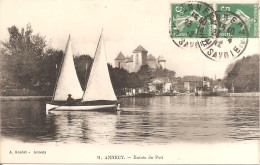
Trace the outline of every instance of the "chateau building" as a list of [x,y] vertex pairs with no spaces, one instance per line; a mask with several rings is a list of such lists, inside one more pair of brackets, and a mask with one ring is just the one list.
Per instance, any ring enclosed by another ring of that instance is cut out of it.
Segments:
[[115,67],[122,68],[123,68],[129,72],[137,72],[140,68],[143,64],[144,65],[148,64],[149,67],[156,69],[156,68],[160,68],[165,69],[165,65],[166,61],[163,56],[159,56],[157,59],[151,54],[148,55],[148,51],[145,49],[140,45],[135,49],[134,49],[131,56],[124,56],[122,52],[119,52],[118,56],[115,59]]

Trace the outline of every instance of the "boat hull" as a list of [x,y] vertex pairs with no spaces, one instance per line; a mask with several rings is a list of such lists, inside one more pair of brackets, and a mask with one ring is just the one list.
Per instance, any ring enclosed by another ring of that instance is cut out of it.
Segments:
[[57,111],[101,111],[116,110],[117,106],[115,104],[111,105],[84,105],[74,106],[62,105],[58,105],[47,103],[46,104],[46,112]]
[[156,95],[153,93],[139,93],[135,96],[138,97],[144,98],[149,97],[154,97]]

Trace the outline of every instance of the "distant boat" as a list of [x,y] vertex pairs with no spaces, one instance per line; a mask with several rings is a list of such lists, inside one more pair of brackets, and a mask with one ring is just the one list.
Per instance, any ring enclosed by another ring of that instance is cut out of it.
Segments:
[[153,97],[156,95],[154,93],[142,92],[144,93],[140,93],[136,94],[136,97],[146,98],[147,97]]
[[176,93],[170,92],[166,92],[161,95],[165,96],[176,96]]
[[[102,33],[101,33],[97,46],[92,67],[90,73],[89,78],[86,84],[86,90],[83,92],[78,79],[76,72],[75,66],[73,60],[73,53],[72,55],[70,36],[67,43],[66,50],[61,66],[59,76],[56,85],[52,101],[46,104],[46,111],[79,111],[102,110],[116,110],[117,104],[117,99],[114,91],[112,85],[109,74],[104,46],[102,37]],[[70,93],[74,99],[73,104],[67,102],[67,98]]]
[[209,87],[204,83],[206,83],[204,75],[203,77],[202,86],[200,90],[198,90],[195,92],[195,96],[215,96],[215,93],[211,91]]

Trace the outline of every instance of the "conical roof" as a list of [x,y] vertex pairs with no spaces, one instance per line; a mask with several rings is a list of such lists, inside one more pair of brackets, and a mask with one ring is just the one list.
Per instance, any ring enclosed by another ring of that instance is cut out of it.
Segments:
[[132,52],[147,52],[145,53],[149,52],[140,45]]
[[166,62],[166,61],[163,56],[159,56],[158,59],[158,61],[162,61]]
[[157,59],[151,54],[149,54],[147,58],[148,61],[153,61]]
[[131,62],[133,62],[133,55],[131,55],[126,62],[126,63]]
[[122,53],[121,51],[115,59],[116,60],[124,60],[125,58],[125,57]]

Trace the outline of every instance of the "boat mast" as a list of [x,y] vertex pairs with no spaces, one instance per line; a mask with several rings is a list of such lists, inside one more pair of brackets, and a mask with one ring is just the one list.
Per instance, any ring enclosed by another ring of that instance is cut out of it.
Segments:
[[205,83],[204,70],[204,57],[203,60],[203,78],[202,89],[203,91]]
[[[70,33],[68,39],[66,46],[64,54],[62,58],[62,62],[61,62],[59,70],[58,75],[56,74],[56,78],[57,76],[55,86],[53,93],[52,102],[54,100],[57,87],[57,86],[61,72],[62,67],[64,62],[64,60],[68,47],[68,46],[70,39]],[[57,73],[57,63],[56,65],[56,71]]]
[[87,79],[88,67],[88,63],[86,63],[86,67],[85,76],[85,90],[86,88],[87,83]]
[[[102,28],[100,36],[98,42],[94,56],[93,61],[94,62],[96,57],[97,51],[99,46],[103,31],[103,28]],[[83,98],[85,94],[87,87],[87,81],[85,77],[85,82],[86,86],[85,84],[85,89],[82,96],[81,100],[83,100]],[[90,70],[91,72],[93,65],[93,62]],[[87,65],[86,67],[86,75],[87,73]]]

